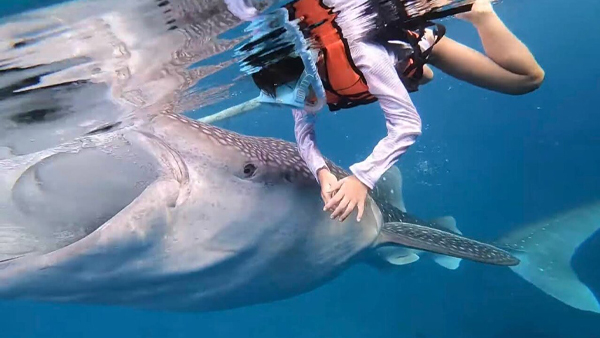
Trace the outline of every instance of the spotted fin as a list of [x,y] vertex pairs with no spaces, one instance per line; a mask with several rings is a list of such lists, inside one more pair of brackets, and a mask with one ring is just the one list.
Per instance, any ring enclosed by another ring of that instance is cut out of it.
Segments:
[[423,250],[435,253],[474,261],[482,263],[494,265],[511,266],[519,264],[519,260],[508,253],[491,245],[473,240],[441,230],[415,224],[399,222],[384,223],[377,245],[390,244],[396,244],[411,248]]
[[383,174],[377,183],[376,188],[373,192],[373,197],[377,200],[386,202],[404,212],[406,212],[406,208],[404,202],[402,190],[402,176],[398,167],[393,166]]
[[[455,234],[462,235],[462,233],[457,227],[455,218],[451,216],[444,216],[432,220],[431,222],[441,229],[449,231]],[[461,258],[452,257],[443,255],[432,254],[434,262],[445,268],[452,270],[456,270],[460,266]]]

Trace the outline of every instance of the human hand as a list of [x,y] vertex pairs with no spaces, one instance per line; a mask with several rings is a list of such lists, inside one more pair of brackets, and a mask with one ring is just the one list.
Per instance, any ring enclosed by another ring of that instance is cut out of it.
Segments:
[[495,14],[492,5],[491,0],[476,0],[473,4],[472,8],[469,12],[457,14],[456,17],[463,20],[473,23],[476,23],[480,21],[491,14]]
[[336,177],[330,172],[328,168],[325,167],[318,170],[317,173],[318,178],[321,188],[321,196],[325,204],[330,200],[334,191],[336,191],[332,187],[337,184],[338,181]]
[[360,222],[364,211],[364,206],[367,196],[369,188],[365,185],[353,175],[338,181],[333,187],[333,191],[337,190],[337,192],[325,205],[324,210],[333,210],[331,218],[339,218],[340,222],[344,221],[357,206],[358,210],[357,221]]

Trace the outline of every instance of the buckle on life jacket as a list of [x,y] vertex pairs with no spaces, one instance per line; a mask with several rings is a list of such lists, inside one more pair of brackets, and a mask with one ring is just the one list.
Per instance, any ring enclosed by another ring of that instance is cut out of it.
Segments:
[[[423,69],[426,63],[427,63],[435,45],[440,41],[445,34],[446,30],[444,25],[438,24],[428,23],[420,26],[418,34],[411,32],[409,40],[410,45],[413,47],[413,53],[408,60],[409,64],[402,73],[402,80],[408,92],[414,92],[418,91],[419,83],[423,76]],[[425,33],[425,28],[432,25],[435,26],[434,32],[435,38],[434,42],[425,50],[421,51],[419,44]]]

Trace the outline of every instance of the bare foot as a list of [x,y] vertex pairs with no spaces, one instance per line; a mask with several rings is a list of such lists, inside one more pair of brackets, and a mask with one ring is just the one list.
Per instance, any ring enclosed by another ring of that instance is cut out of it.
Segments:
[[492,4],[490,0],[476,0],[473,4],[471,11],[465,13],[457,14],[456,17],[463,20],[468,21],[473,23],[486,17],[491,14],[495,13],[493,9]]

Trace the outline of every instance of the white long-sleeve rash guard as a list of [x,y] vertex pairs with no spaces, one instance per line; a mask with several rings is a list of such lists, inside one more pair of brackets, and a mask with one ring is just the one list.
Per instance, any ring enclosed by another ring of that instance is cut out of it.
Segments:
[[[385,116],[387,130],[387,134],[375,147],[372,153],[363,161],[355,164],[350,167],[351,172],[364,184],[372,189],[383,173],[387,171],[414,142],[421,133],[421,120],[407,91],[400,79],[394,67],[397,61],[396,57],[390,53],[382,46],[364,42],[356,42],[350,45],[350,51],[354,62],[363,74],[368,85],[370,93],[377,98]],[[326,166],[324,159],[315,143],[314,120],[309,112],[293,109],[295,124],[295,134],[300,154],[317,180],[317,171]],[[248,20],[256,11],[245,4],[244,0],[225,0],[231,12],[244,20]],[[431,34],[427,34],[427,39],[422,41],[421,49],[426,49],[431,41]]]

